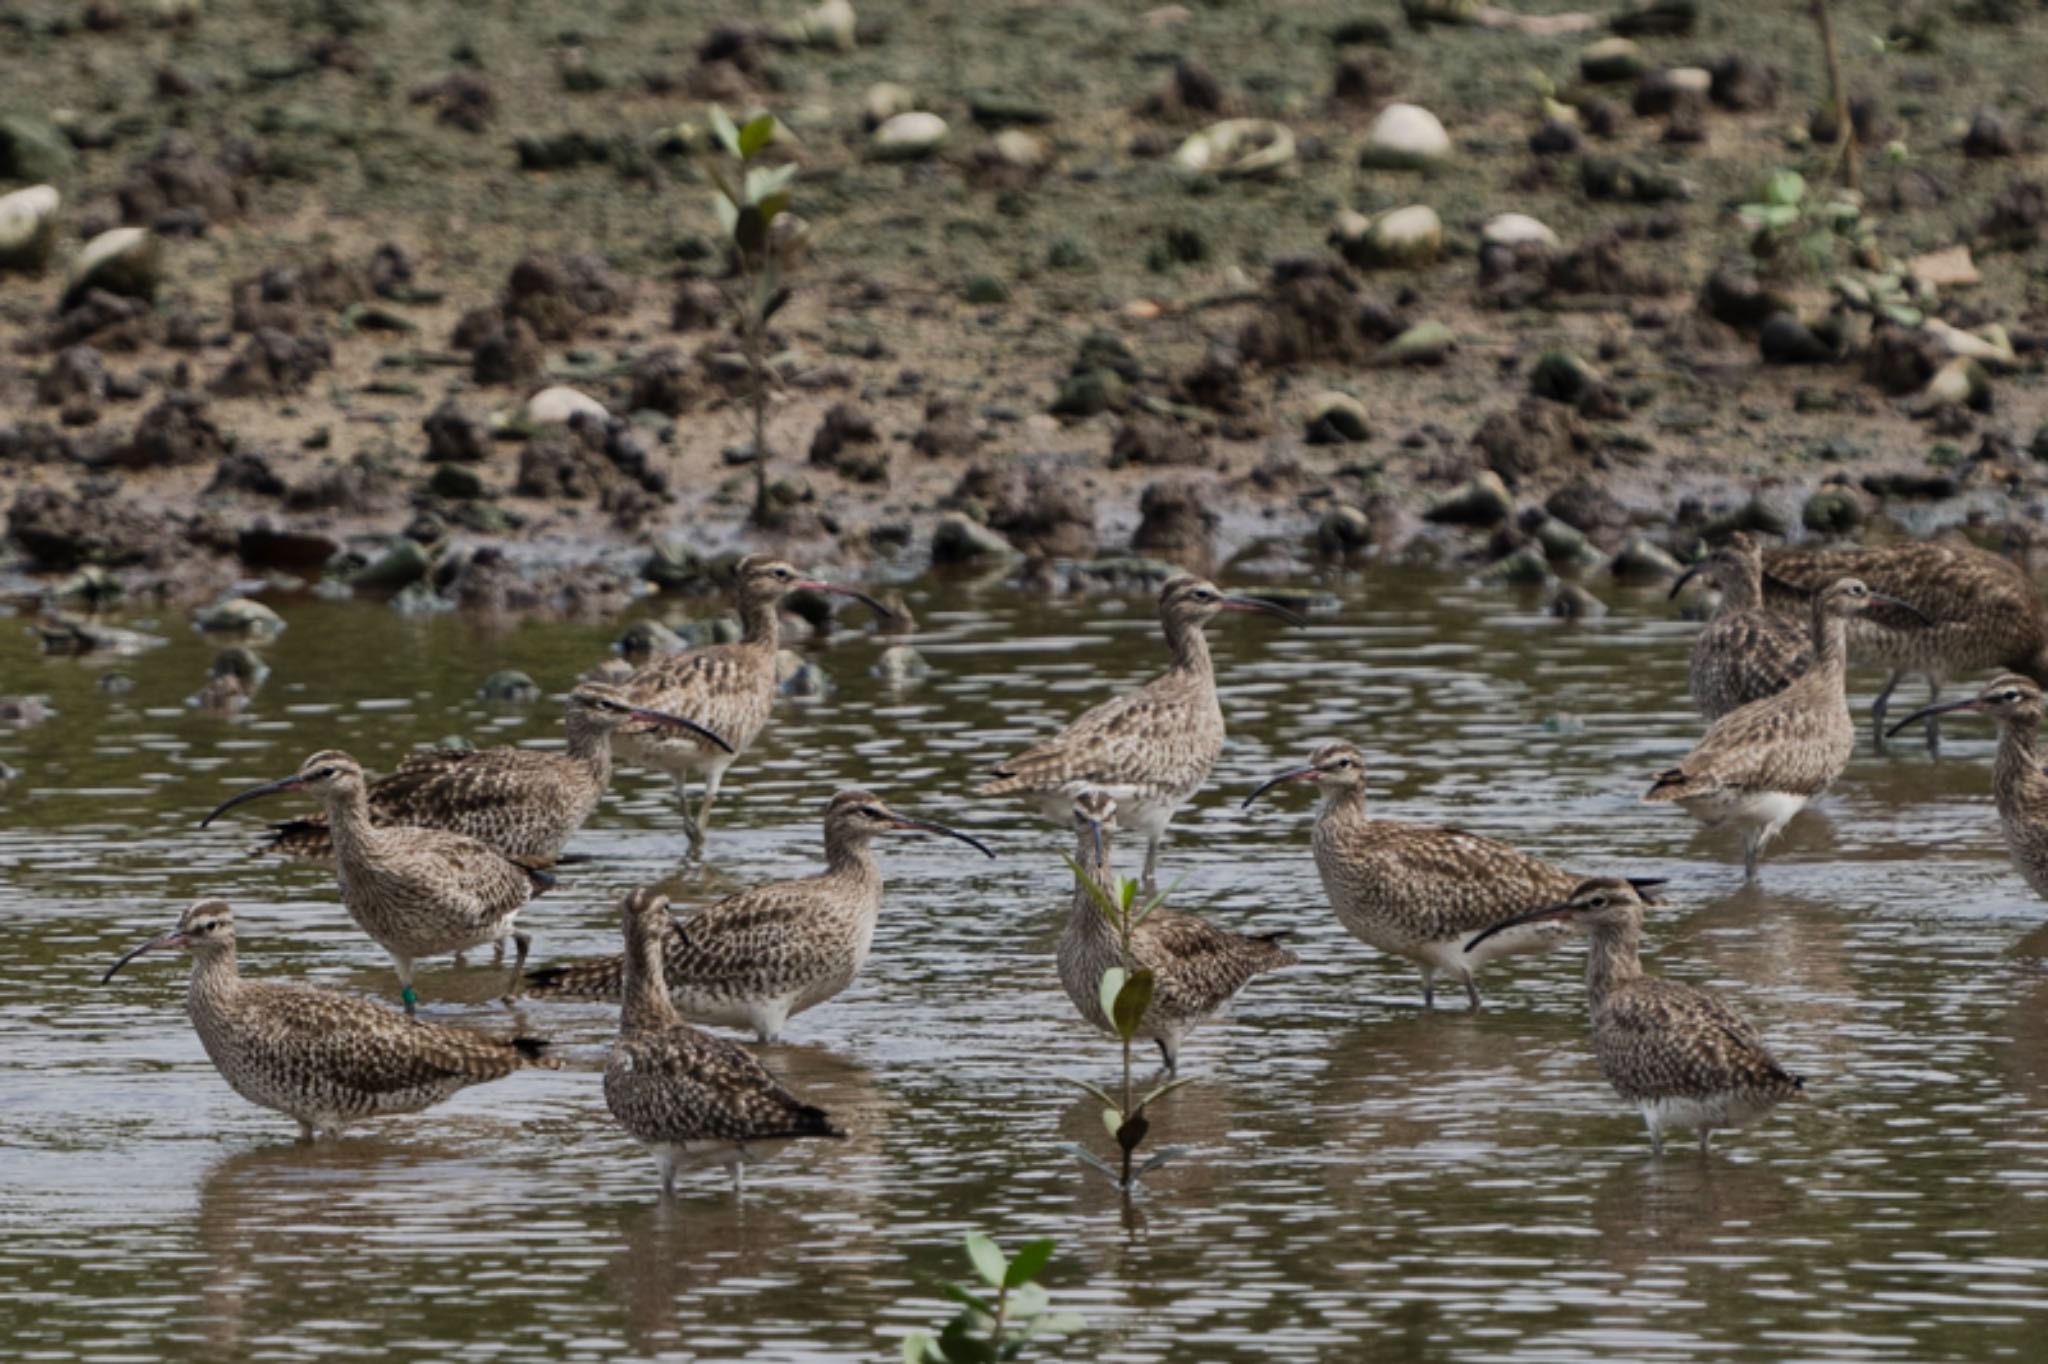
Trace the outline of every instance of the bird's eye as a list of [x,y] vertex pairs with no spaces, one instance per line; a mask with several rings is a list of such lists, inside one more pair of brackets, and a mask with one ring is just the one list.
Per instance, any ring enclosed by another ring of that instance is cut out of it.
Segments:
[[1606,895],[1595,895],[1589,902],[1590,907],[1598,909],[1606,907],[1608,901]]
[[877,820],[886,820],[889,816],[884,812],[872,806],[863,806],[860,812],[866,817]]

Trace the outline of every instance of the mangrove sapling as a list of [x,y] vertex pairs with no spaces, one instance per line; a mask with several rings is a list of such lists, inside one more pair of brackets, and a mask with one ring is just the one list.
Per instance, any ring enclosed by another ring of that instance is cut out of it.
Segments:
[[1136,965],[1133,947],[1135,931],[1166,899],[1173,887],[1139,904],[1140,882],[1119,877],[1113,890],[1100,884],[1073,857],[1061,854],[1118,935],[1121,963],[1105,971],[1099,986],[1101,1005],[1121,1043],[1121,1096],[1114,1097],[1090,1082],[1064,1077],[1103,1103],[1102,1121],[1119,1148],[1119,1162],[1114,1166],[1077,1143],[1068,1147],[1078,1158],[1116,1182],[1127,1193],[1141,1177],[1185,1152],[1183,1147],[1166,1147],[1139,1163],[1136,1156],[1150,1129],[1148,1109],[1155,1102],[1188,1081],[1174,1076],[1139,1096],[1134,1082],[1134,1045],[1152,1001],[1155,982],[1152,970]]
[[774,116],[763,114],[737,126],[721,107],[713,105],[706,121],[729,160],[725,164],[715,159],[706,165],[718,193],[714,202],[731,255],[731,276],[721,284],[746,365],[753,433],[751,454],[756,476],[752,523],[765,526],[771,519],[768,478],[767,411],[775,374],[769,350],[769,322],[791,297],[785,278],[801,250],[802,232],[776,231],[777,220],[789,212],[795,164],[763,165],[760,161],[779,130]]
[[1033,1339],[1044,1334],[1070,1335],[1084,1328],[1078,1315],[1051,1312],[1046,1292],[1036,1281],[1051,1259],[1055,1243],[1047,1237],[1028,1242],[1007,1260],[992,1239],[978,1232],[965,1236],[965,1249],[977,1275],[991,1294],[949,1283],[940,1290],[963,1306],[935,1338],[927,1332],[915,1332],[904,1339],[902,1356],[906,1364],[979,1364],[1020,1358]]

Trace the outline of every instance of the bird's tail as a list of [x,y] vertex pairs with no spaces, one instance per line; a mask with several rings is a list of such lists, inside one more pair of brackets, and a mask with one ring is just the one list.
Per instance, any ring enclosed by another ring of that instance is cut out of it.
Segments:
[[800,1137],[820,1137],[844,1140],[848,1135],[845,1130],[833,1123],[824,1109],[811,1105],[803,1105],[793,1110],[790,1135]]
[[1692,793],[1688,788],[1690,779],[1683,769],[1675,767],[1655,774],[1652,786],[1643,798],[1646,803],[1655,803],[1675,801]]
[[558,879],[550,870],[556,863],[556,859],[528,856],[515,856],[508,859],[525,873],[531,882],[535,894],[544,893],[558,885]]
[[548,1052],[552,1043],[545,1039],[516,1036],[510,1039],[511,1046],[528,1065],[541,1068],[559,1069],[562,1063]]
[[551,994],[574,997],[618,998],[623,988],[623,956],[614,956],[530,971],[525,978],[528,991],[537,994]]
[[252,856],[275,855],[298,860],[331,861],[335,854],[330,830],[324,817],[308,817],[278,822],[271,825],[268,837],[251,851]]

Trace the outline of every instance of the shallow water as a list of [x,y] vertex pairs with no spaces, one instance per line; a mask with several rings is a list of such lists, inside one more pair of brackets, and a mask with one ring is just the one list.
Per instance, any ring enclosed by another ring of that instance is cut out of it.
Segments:
[[[574,849],[594,857],[526,914],[541,962],[612,949],[620,890],[666,877],[684,904],[815,866],[823,801],[851,783],[990,840],[996,863],[948,841],[903,837],[881,851],[890,891],[869,968],[846,995],[799,1018],[767,1062],[855,1134],[756,1168],[741,1198],[708,1173],[663,1207],[649,1160],[609,1124],[596,1076],[614,1018],[595,1004],[523,1003],[509,1017],[560,1042],[569,1066],[470,1090],[441,1108],[300,1148],[289,1121],[239,1102],[212,1071],[182,1014],[182,963],[145,957],[103,989],[103,968],[202,893],[236,904],[245,971],[393,997],[387,961],[340,913],[327,872],[246,858],[263,806],[202,833],[196,819],[230,789],[286,773],[313,748],[343,746],[374,766],[452,732],[483,742],[555,741],[557,707],[495,708],[473,698],[487,671],[519,666],[556,691],[601,654],[618,627],[523,626],[499,634],[352,605],[293,603],[256,703],[235,721],[186,710],[215,645],[166,620],[167,647],[109,665],[40,657],[24,631],[0,627],[0,693],[43,692],[60,713],[36,729],[0,732],[0,759],[23,773],[0,797],[0,1330],[9,1359],[416,1357],[894,1358],[899,1335],[948,1315],[932,1281],[964,1277],[963,1231],[1058,1238],[1052,1297],[1090,1323],[1068,1354],[1117,1360],[1388,1355],[1485,1360],[2037,1357],[2048,1347],[2048,973],[2016,946],[2045,916],[2005,861],[1988,801],[1989,732],[1954,721],[1943,758],[1862,748],[1837,792],[1795,822],[1766,864],[1763,892],[1744,891],[1732,846],[1638,795],[1699,730],[1684,697],[1685,627],[1650,593],[1585,626],[1548,621],[1533,603],[1445,579],[1367,576],[1302,631],[1231,617],[1211,629],[1233,735],[1210,787],[1178,823],[1166,857],[1178,904],[1239,928],[1289,931],[1306,964],[1248,988],[1232,1021],[1197,1032],[1184,1067],[1198,1078],[1157,1109],[1153,1142],[1192,1147],[1127,1206],[1060,1146],[1107,1146],[1093,1105],[1058,1077],[1111,1078],[1116,1053],[1074,1019],[1049,955],[1068,897],[1061,830],[963,795],[975,771],[1160,663],[1149,603],[1135,596],[1030,602],[997,587],[912,584],[930,679],[889,693],[867,676],[881,643],[853,630],[811,647],[838,687],[829,699],[786,702],[721,802],[709,871],[685,875],[667,785],[630,768]],[[1649,932],[1654,970],[1729,991],[1809,1085],[1809,1097],[1700,1158],[1687,1146],[1658,1161],[1589,1059],[1577,952],[1494,966],[1484,1014],[1419,1012],[1414,975],[1348,939],[1326,908],[1308,854],[1309,792],[1237,811],[1250,786],[1336,735],[1366,747],[1381,812],[1488,831],[1581,868],[1673,878]],[[420,986],[431,1016],[503,1027],[502,971],[427,964]]]

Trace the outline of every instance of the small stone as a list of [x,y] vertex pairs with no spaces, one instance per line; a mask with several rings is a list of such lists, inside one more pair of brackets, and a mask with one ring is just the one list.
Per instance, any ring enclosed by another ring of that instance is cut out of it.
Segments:
[[0,179],[34,182],[66,183],[74,167],[75,158],[71,144],[59,130],[46,120],[24,113],[0,114]]
[[1114,371],[1100,368],[1083,370],[1066,378],[1050,410],[1054,415],[1082,417],[1092,416],[1107,410],[1121,399],[1124,384]]
[[1317,550],[1324,558],[1341,559],[1370,547],[1373,541],[1372,523],[1362,508],[1340,503],[1325,512],[1318,525],[1316,534]]
[[1806,528],[1817,533],[1829,535],[1850,533],[1860,528],[1866,519],[1866,512],[1861,498],[1847,487],[1824,487],[1809,498],[1802,509],[1801,520]]
[[878,82],[868,88],[863,97],[862,105],[864,125],[872,131],[899,114],[917,111],[920,101],[912,90],[905,86],[892,82]]
[[1429,169],[1446,162],[1452,155],[1451,141],[1442,124],[1433,113],[1417,105],[1397,102],[1387,106],[1376,118],[1368,131],[1366,145],[1359,158],[1364,166],[1388,169]]
[[1995,371],[2010,371],[2018,366],[2018,356],[2004,327],[1994,322],[1974,331],[1967,331],[1931,317],[1924,322],[1922,330],[1948,354],[1976,361]]
[[691,646],[684,638],[657,620],[641,620],[630,625],[613,643],[612,648],[623,658],[637,666],[650,659],[681,653]]
[[1423,270],[1434,264],[1443,244],[1442,223],[1435,211],[1426,205],[1410,205],[1367,218],[1349,211],[1341,216],[1330,237],[1348,263],[1364,268]]
[[608,422],[610,414],[603,404],[572,387],[559,385],[542,389],[529,398],[524,410],[525,419],[534,426],[561,424],[566,425],[578,414],[592,417],[600,423]]
[[1829,363],[1838,358],[1834,348],[1821,339],[1796,317],[1788,313],[1778,313],[1767,319],[1759,335],[1759,350],[1766,363],[1783,364],[1810,364]]
[[55,187],[46,184],[33,186],[0,196],[0,273],[38,274],[47,268],[54,255],[58,237],[61,196]]
[[930,664],[918,651],[907,645],[894,645],[884,650],[877,658],[871,669],[872,674],[888,686],[901,686],[924,679],[930,673]]
[[529,675],[517,670],[507,669],[494,672],[486,678],[477,693],[479,698],[492,703],[527,705],[536,703],[542,699],[542,690]]
[[1457,343],[1456,333],[1447,325],[1436,321],[1427,321],[1410,327],[1398,334],[1381,348],[1376,357],[1381,364],[1396,365],[1433,365],[1442,363]]
[[212,633],[240,633],[264,637],[274,636],[285,629],[285,621],[270,607],[245,597],[235,597],[221,601],[199,613],[195,623],[199,629]]
[[1560,619],[1597,619],[1606,615],[1609,608],[1578,583],[1562,582],[1556,587],[1548,606],[1549,614]]
[[161,282],[163,265],[160,239],[144,227],[122,227],[103,232],[87,243],[74,259],[60,307],[68,308],[94,290],[147,301],[153,299]]
[[985,558],[1014,558],[1018,553],[1003,536],[959,513],[948,513],[941,517],[933,532],[931,552],[934,564],[964,562]]
[[1991,406],[1992,395],[1990,379],[1983,367],[1974,360],[1958,356],[1943,364],[1928,382],[1922,396],[1929,405],[1950,404],[1986,412]]
[[1351,395],[1327,389],[1312,396],[1306,405],[1306,441],[1311,444],[1326,444],[1360,442],[1370,439],[1371,431],[1368,411],[1363,403]]
[[411,539],[399,537],[388,542],[385,552],[375,560],[346,576],[347,585],[357,592],[377,596],[390,596],[426,579],[433,567],[428,553],[421,545]]
[[1561,250],[1562,243],[1555,231],[1536,218],[1520,213],[1508,212],[1498,214],[1486,221],[1481,234],[1483,242],[1512,248],[1528,245],[1542,246],[1552,250]]
[[1545,586],[1555,579],[1548,561],[1538,546],[1524,546],[1511,554],[1489,566],[1481,576],[1482,580],[1522,586]]
[[805,659],[790,649],[779,650],[776,660],[778,688],[782,696],[814,698],[828,696],[833,689],[829,676],[818,663]]
[[1534,532],[1545,557],[1550,563],[1565,566],[1597,564],[1601,556],[1581,531],[1554,517],[1546,517]]
[[1638,534],[1625,543],[1610,562],[1609,572],[1615,579],[1640,581],[1665,580],[1677,577],[1682,571],[1676,559],[1668,552],[1643,535]]
[[1974,264],[1969,245],[1959,244],[1914,257],[1906,262],[1906,272],[1921,283],[1939,288],[1956,288],[1973,286],[1981,283],[1982,276]]
[[1449,497],[1438,503],[1424,513],[1425,519],[1436,523],[1479,526],[1491,526],[1506,520],[1512,511],[1512,499],[1505,484],[1498,475],[1490,471],[1483,471]]
[[1185,139],[1174,155],[1175,163],[1186,171],[1213,174],[1226,178],[1270,178],[1292,164],[1297,151],[1293,132],[1283,124],[1271,120],[1243,118],[1219,121]]
[[946,121],[937,115],[926,111],[911,110],[894,115],[875,129],[870,138],[870,154],[879,160],[906,160],[919,159],[936,153],[945,143],[949,130]]
[[826,0],[797,21],[798,35],[803,43],[811,47],[841,52],[852,52],[857,46],[857,17],[853,5],[847,0]]
[[1640,77],[1647,68],[1647,61],[1638,45],[1626,37],[1610,37],[1588,46],[1580,53],[1579,66],[1581,77],[1591,83],[1613,83],[1634,80]]
[[474,468],[464,464],[444,463],[436,467],[427,484],[427,491],[435,496],[457,501],[471,501],[488,497],[489,490],[481,474]]

